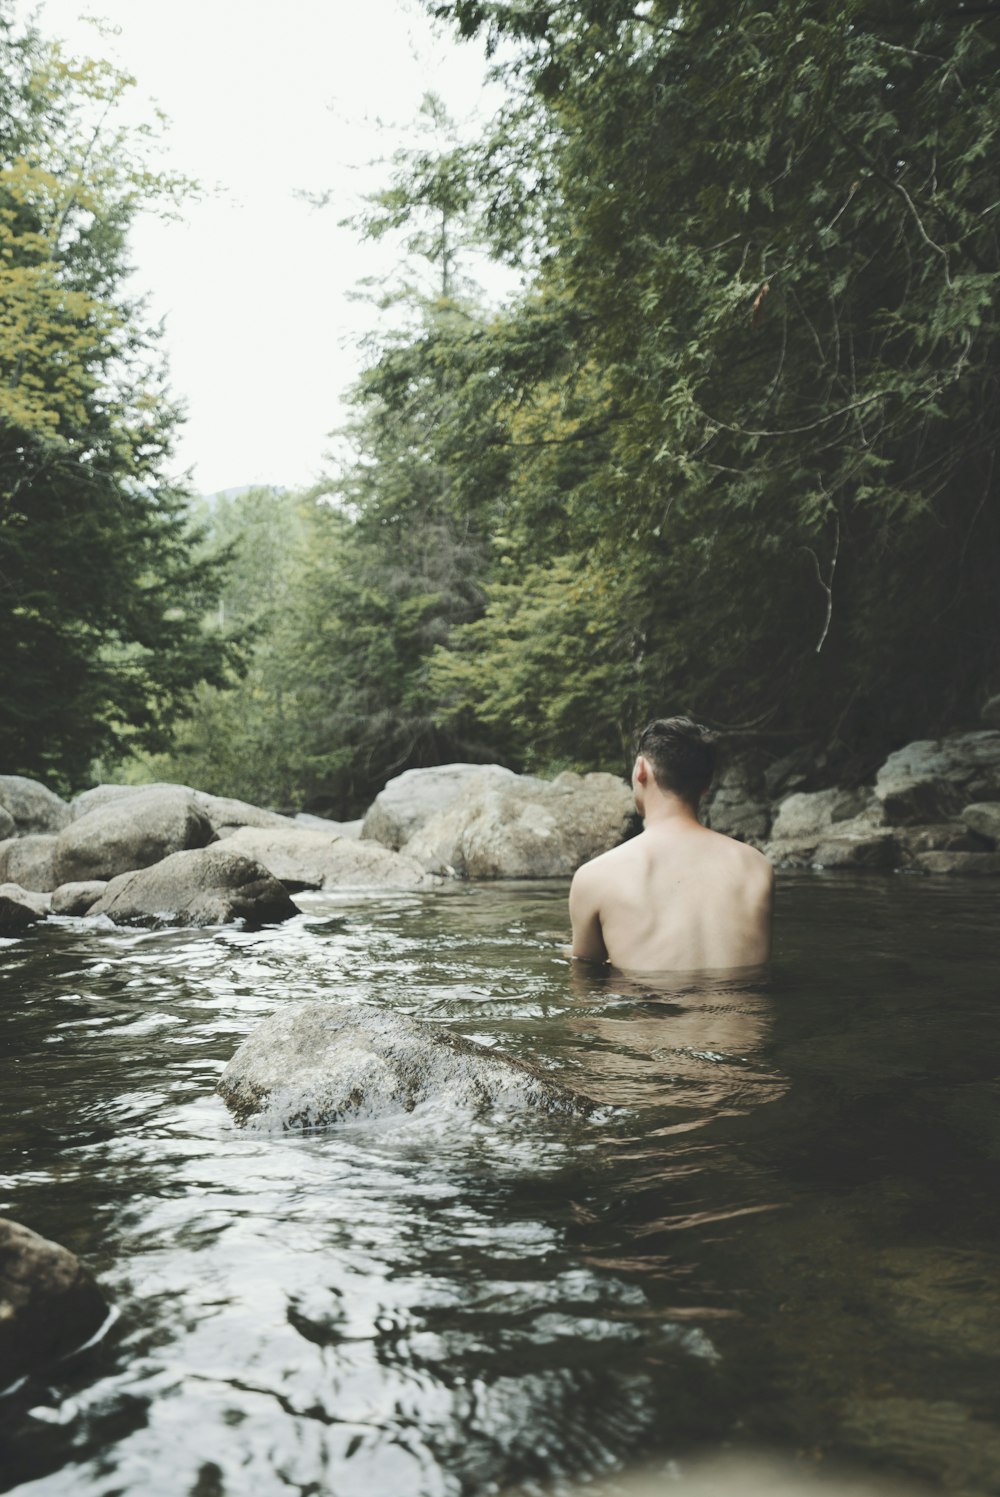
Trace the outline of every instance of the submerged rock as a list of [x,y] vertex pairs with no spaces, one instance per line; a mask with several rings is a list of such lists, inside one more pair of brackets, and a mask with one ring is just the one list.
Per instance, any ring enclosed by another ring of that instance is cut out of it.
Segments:
[[631,790],[615,776],[601,772],[583,775],[567,772],[550,781],[515,776],[509,781],[494,778],[473,783],[456,806],[432,818],[408,843],[405,851],[429,871],[450,873],[473,879],[570,877],[581,864],[621,842],[634,806]]
[[69,823],[72,813],[69,805],[39,782],[18,775],[0,775],[0,805],[13,821],[18,835],[58,833]]
[[129,871],[146,868],[177,852],[205,846],[213,836],[211,825],[197,804],[194,792],[180,786],[166,786],[113,797],[73,821],[59,836],[55,850],[55,871],[58,884],[113,878]]
[[50,892],[55,889],[59,881],[55,871],[55,853],[58,839],[53,834],[28,834],[0,843],[0,881],[8,881],[16,883],[27,889],[39,892]]
[[109,882],[101,897],[89,909],[90,916],[106,915],[117,925],[162,926],[206,926],[243,920],[254,926],[281,922],[299,913],[282,884],[257,862],[228,850],[228,843],[173,854],[153,866],[120,875]]
[[445,1028],[370,1006],[313,1003],[282,1010],[263,1022],[239,1047],[220,1079],[219,1091],[239,1123],[257,1115],[266,1124],[282,1128],[323,1127],[346,1121],[409,1113],[425,1102],[468,1110],[496,1109],[519,1112],[529,1108],[590,1115],[597,1105],[520,1061],[473,1043]]
[[44,919],[48,910],[48,897],[26,890],[16,883],[6,882],[0,884],[0,935],[15,935]]
[[[409,770],[389,781],[376,798],[363,819],[361,839],[376,841],[393,850],[400,850],[431,819],[451,809],[474,785],[482,783],[512,784],[520,780],[531,780],[498,765],[457,763]],[[545,782],[532,780],[537,785]]]
[[351,888],[366,889],[427,888],[437,882],[414,860],[374,842],[363,842],[342,836],[334,828],[327,831],[304,827],[278,831],[246,827],[236,831],[222,844],[225,848],[257,860],[290,890]]
[[70,1251],[13,1221],[0,1218],[0,1388],[80,1347],[96,1334],[108,1316],[108,1308],[90,1273]]

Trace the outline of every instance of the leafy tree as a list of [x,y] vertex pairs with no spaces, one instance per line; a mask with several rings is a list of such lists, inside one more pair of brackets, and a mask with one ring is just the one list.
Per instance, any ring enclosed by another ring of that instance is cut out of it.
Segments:
[[[589,447],[592,461],[560,499],[566,523],[550,551],[551,519],[539,527],[536,558],[573,553],[624,578],[641,627],[620,630],[618,710],[625,729],[639,667],[653,708],[680,701],[719,724],[823,736],[863,751],[962,719],[998,669],[997,348],[999,13],[961,0],[727,3],[722,0],[518,0],[518,4],[452,0],[428,6],[468,35],[484,35],[513,102],[477,168],[496,249],[532,269],[531,295],[489,351],[523,404],[592,375],[592,421],[550,440]],[[522,470],[509,495],[528,532],[538,523],[540,489]],[[484,675],[508,668],[475,625]]]
[[146,161],[151,132],[116,125],[116,112],[132,81],[105,63],[73,60],[33,30],[17,31],[5,4],[0,10],[0,139],[4,144],[0,184],[0,681],[0,759],[6,770],[42,775],[69,785],[83,782],[95,757],[115,758],[130,744],[154,748],[168,742],[174,716],[195,680],[220,680],[228,648],[221,635],[203,630],[203,617],[217,590],[217,567],[194,557],[185,493],[164,477],[178,414],[166,398],[153,333],[143,325],[142,307],[125,292],[128,226],[138,207],[159,199],[170,205],[186,185],[153,172]]

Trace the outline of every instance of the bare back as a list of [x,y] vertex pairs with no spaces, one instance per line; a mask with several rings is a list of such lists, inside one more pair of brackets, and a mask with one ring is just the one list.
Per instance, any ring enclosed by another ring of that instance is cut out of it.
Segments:
[[649,827],[640,835],[582,866],[575,875],[570,897],[574,956],[592,960],[608,960],[617,967],[635,971],[678,971],[755,966],[769,960],[774,871],[758,851],[690,821],[678,825]]

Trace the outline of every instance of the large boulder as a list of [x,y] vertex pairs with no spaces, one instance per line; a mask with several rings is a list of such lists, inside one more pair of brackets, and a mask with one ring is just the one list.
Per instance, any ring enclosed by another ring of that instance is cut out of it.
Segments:
[[363,842],[342,836],[335,830],[325,831],[297,826],[292,830],[271,830],[246,827],[235,831],[222,844],[226,849],[256,860],[289,890],[353,888],[362,889],[407,889],[432,887],[437,881],[407,854],[392,851],[376,842]]
[[519,1112],[529,1108],[589,1115],[596,1105],[520,1061],[474,1043],[445,1028],[371,1006],[313,1003],[280,1010],[254,1030],[237,1050],[219,1081],[219,1090],[238,1122],[257,1117],[265,1126],[283,1128],[323,1127],[349,1120],[407,1114],[428,1102],[465,1110],[496,1109]]
[[281,922],[299,913],[284,887],[261,864],[228,850],[228,844],[217,844],[207,848],[177,852],[150,867],[114,877],[89,911],[90,916],[104,915],[117,925],[162,926],[198,926],[226,924],[240,919],[254,926]]
[[994,847],[1000,845],[1000,802],[981,802],[966,806],[961,813],[961,823],[971,832],[986,840]]
[[430,872],[442,872],[473,879],[569,877],[586,861],[620,843],[633,810],[632,794],[624,782],[605,772],[583,775],[567,772],[550,781],[515,776],[509,781],[492,778],[474,783],[463,796],[460,803],[432,818],[408,843],[405,852]]
[[894,828],[894,834],[904,857],[911,859],[927,851],[983,851],[988,847],[983,838],[974,833],[960,821]]
[[958,815],[964,806],[974,802],[1000,800],[1000,732],[983,730],[936,740],[918,740],[889,756],[876,777],[875,794],[882,807],[886,824],[908,825],[948,820]]
[[14,821],[17,835],[58,833],[72,819],[70,806],[42,784],[21,776],[0,774],[0,805]]
[[244,826],[286,828],[293,824],[291,819],[234,798],[217,796],[182,785],[160,782],[147,785],[127,785],[101,784],[76,796],[71,806],[73,818],[78,820],[96,810],[113,805],[121,806],[128,800],[155,792],[181,792],[192,798],[194,805],[207,821],[214,837],[223,838],[231,831]]
[[58,838],[50,834],[29,834],[0,843],[0,882],[7,881],[17,883],[24,888],[40,892],[50,892],[56,888],[59,881],[55,871],[55,852]]
[[17,825],[13,818],[1,804],[0,807],[0,842],[16,837],[17,833]]
[[47,896],[26,890],[14,883],[0,883],[0,935],[13,936],[44,919],[48,909]]
[[0,1388],[86,1344],[99,1330],[109,1315],[107,1305],[89,1272],[70,1251],[13,1221],[0,1218]]
[[453,808],[475,785],[488,783],[509,784],[525,779],[498,765],[458,763],[410,770],[389,781],[373,802],[362,822],[361,839],[377,841],[394,850],[400,850],[431,819]]
[[154,787],[100,803],[66,827],[58,839],[55,854],[56,884],[114,878],[121,873],[148,867],[179,851],[203,847],[213,838],[212,826],[198,806],[193,792],[181,786]]

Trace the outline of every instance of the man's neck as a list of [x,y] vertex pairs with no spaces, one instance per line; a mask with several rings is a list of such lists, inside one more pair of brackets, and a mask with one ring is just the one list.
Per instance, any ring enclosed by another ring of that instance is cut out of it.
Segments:
[[658,791],[652,795],[647,793],[644,804],[644,829],[671,832],[701,826],[696,807],[673,793]]

